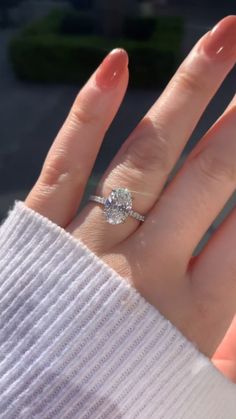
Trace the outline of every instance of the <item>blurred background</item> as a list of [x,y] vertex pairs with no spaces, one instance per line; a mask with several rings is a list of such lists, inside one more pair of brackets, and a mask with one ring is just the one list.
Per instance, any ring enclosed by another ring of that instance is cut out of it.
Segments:
[[[109,50],[115,47],[123,47],[128,51],[130,58],[130,83],[126,97],[117,117],[106,137],[88,186],[87,195],[94,186],[121,144],[149,107],[157,98],[183,58],[190,50],[198,38],[224,16],[236,13],[236,0],[230,0],[118,0],[0,0],[0,193],[0,220],[4,217],[8,209],[16,199],[23,199],[36,180],[47,151],[63,121],[78,91]],[[178,163],[178,167],[196,142],[223,110],[234,94],[236,77],[236,72],[233,70],[209,106],[186,147]],[[236,201],[234,195],[221,215],[206,233],[210,234]]]

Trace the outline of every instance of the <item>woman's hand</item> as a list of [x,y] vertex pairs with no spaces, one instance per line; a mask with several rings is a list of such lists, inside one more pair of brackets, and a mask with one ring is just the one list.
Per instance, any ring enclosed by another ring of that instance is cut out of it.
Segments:
[[236,309],[236,212],[231,213],[198,256],[192,257],[195,248],[217,215],[235,190],[236,182],[236,108],[234,100],[199,142],[177,174],[163,191],[164,185],[179,156],[207,105],[236,61],[236,16],[231,16],[224,19],[210,32],[203,36],[182,64],[161,96],[144,117],[123,145],[100,182],[95,195],[107,197],[112,189],[119,187],[128,188],[132,193],[134,210],[147,216],[143,224],[129,216],[124,224],[112,225],[107,222],[101,205],[90,202],[76,218],[75,216],[96,157],[105,134],[120,105],[128,83],[128,58],[124,50],[115,50],[108,56],[82,89],[75,101],[69,115],[52,146],[36,184],[26,200],[27,205],[50,219],[84,242],[87,246],[141,292],[140,293],[175,325],[208,356],[213,356],[214,363],[228,376],[236,382],[236,323],[232,322]]

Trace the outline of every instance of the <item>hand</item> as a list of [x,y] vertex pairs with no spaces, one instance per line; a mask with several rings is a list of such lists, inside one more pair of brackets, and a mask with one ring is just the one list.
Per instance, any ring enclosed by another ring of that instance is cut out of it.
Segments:
[[106,263],[139,290],[141,294],[175,325],[208,356],[212,357],[219,369],[236,382],[236,322],[232,322],[236,307],[236,212],[231,213],[198,256],[193,257],[193,252],[200,240],[235,189],[236,181],[236,108],[235,99],[194,148],[177,174],[163,191],[168,177],[205,108],[234,64],[236,57],[236,16],[224,18],[216,27],[201,38],[171,80],[162,95],[143,118],[125,142],[105,173],[96,191],[96,195],[107,197],[113,188],[126,187],[132,192],[134,210],[147,216],[143,224],[129,216],[124,224],[110,225],[105,218],[102,205],[90,201],[79,216],[75,216],[102,140],[124,96],[128,81],[128,58],[125,50],[115,50],[108,56],[79,93],[65,122],[52,145],[38,180],[26,200],[26,205],[44,215],[82,241]]

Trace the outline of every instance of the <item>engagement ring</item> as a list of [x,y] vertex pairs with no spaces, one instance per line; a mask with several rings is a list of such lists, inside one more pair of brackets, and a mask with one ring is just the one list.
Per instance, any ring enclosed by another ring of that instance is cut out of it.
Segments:
[[132,209],[132,196],[129,190],[125,188],[117,188],[113,189],[109,196],[106,198],[94,195],[90,196],[89,200],[104,205],[104,212],[107,222],[111,224],[117,224],[124,223],[128,216],[132,217],[139,221],[144,222],[145,217]]

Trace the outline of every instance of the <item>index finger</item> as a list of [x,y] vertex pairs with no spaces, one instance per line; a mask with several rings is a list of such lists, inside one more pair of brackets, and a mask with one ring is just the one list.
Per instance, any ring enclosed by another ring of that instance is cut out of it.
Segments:
[[64,227],[70,222],[77,210],[89,176],[106,131],[114,118],[120,105],[126,90],[128,82],[128,55],[123,49],[114,49],[105,59],[81,90],[78,95],[65,122],[58,134],[47,156],[40,176],[33,189],[26,200],[26,205],[49,218],[54,222]]

